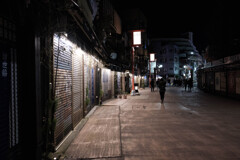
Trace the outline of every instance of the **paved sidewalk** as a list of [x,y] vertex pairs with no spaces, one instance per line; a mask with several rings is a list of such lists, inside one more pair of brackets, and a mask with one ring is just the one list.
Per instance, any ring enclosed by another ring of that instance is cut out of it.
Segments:
[[238,101],[206,94],[196,89],[191,92],[184,92],[183,88],[171,87],[167,87],[165,102],[164,104],[160,104],[160,97],[158,91],[150,92],[149,88],[140,91],[141,96],[130,96],[126,99],[113,99],[106,102],[91,115],[84,126],[65,152],[62,157],[67,160],[82,159],[96,159],[101,160],[105,159],[109,160],[189,160],[203,160],[240,159],[240,106]]

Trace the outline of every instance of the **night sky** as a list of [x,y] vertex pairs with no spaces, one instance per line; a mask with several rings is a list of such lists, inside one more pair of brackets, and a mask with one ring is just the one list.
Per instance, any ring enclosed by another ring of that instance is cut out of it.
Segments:
[[122,10],[134,8],[140,8],[146,16],[148,21],[148,34],[149,38],[160,38],[173,37],[180,36],[187,32],[193,32],[194,45],[197,47],[198,51],[202,50],[206,47],[207,43],[208,31],[208,27],[211,22],[211,20],[214,10],[217,8],[219,1],[215,0],[166,0],[162,1],[154,0],[141,1],[137,0],[112,0],[114,5],[118,10]]

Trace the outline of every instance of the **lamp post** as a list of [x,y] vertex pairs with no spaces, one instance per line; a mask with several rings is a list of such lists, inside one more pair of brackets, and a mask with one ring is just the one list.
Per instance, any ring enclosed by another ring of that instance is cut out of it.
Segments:
[[134,55],[135,49],[133,48],[141,45],[141,32],[143,31],[139,30],[134,30],[130,32],[132,32],[133,39],[132,46],[132,86],[131,95],[135,95],[134,79]]
[[134,81],[134,48],[132,45],[132,86],[131,95],[134,95],[135,94]]

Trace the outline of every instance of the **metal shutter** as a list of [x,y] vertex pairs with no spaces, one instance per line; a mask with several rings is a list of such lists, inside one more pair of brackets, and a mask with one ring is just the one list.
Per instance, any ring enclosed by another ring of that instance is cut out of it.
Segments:
[[56,145],[58,145],[64,138],[72,129],[73,128],[72,121],[72,46],[70,45],[68,40],[63,36],[64,35],[60,36],[56,34],[55,33],[53,42],[54,46],[54,70],[55,90],[55,94],[56,98],[58,101],[58,105],[55,114],[56,121],[55,138]]

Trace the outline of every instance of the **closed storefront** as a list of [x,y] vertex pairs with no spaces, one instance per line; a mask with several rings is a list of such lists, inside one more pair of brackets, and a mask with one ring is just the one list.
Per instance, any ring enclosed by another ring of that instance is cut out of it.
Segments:
[[91,89],[90,87],[90,92],[91,106],[94,106],[95,104],[95,78],[96,74],[94,65],[92,65],[91,70],[91,77],[90,81],[91,85],[90,84]]
[[104,94],[104,95],[103,99],[105,100],[111,98],[111,91],[112,81],[111,74],[111,70],[109,69],[104,68],[103,70],[102,68],[102,87]]
[[220,89],[222,93],[226,93],[226,87],[227,83],[226,78],[226,72],[220,72],[220,80],[221,78],[220,85]]
[[234,96],[236,93],[236,81],[235,83],[236,78],[235,75],[236,77],[236,72],[234,71],[229,71],[228,74],[228,95],[230,96]]
[[130,82],[130,78],[129,73],[124,73],[126,74],[125,79],[125,92],[130,93],[129,82]]
[[95,105],[99,103],[100,84],[101,72],[101,68],[100,70],[101,65],[97,59],[93,56],[86,53],[84,55],[84,94],[84,102],[86,107],[85,109],[85,113],[89,112],[92,108]]
[[240,71],[239,69],[236,73],[236,93],[239,97],[240,93]]
[[55,34],[54,37],[53,41],[54,47],[54,69],[55,97],[57,101],[57,108],[55,114],[56,121],[55,138],[55,143],[58,144],[62,141],[67,134],[71,131],[73,127],[72,122],[72,54],[73,52],[72,47],[67,39],[64,35],[59,35]]
[[19,106],[19,90],[18,79],[19,75],[18,74],[19,70],[18,69],[16,44],[16,27],[15,23],[11,20],[0,16],[0,111],[0,132],[1,136],[0,141],[0,159],[13,159],[16,155],[19,146],[18,145],[20,141],[20,122],[19,117],[20,113]]
[[205,89],[210,92],[214,92],[215,90],[215,82],[214,84],[215,80],[215,77],[214,79],[215,73],[213,72],[207,72],[206,75],[205,79],[206,77],[205,81],[207,82],[205,83],[206,85]]
[[72,56],[72,91],[73,115],[73,126],[75,127],[80,121],[83,117],[83,54],[84,54],[82,50],[79,48],[75,50]]
[[84,56],[84,90],[85,94],[84,97],[85,109],[85,114],[89,112],[91,110],[92,106],[94,103],[94,96],[93,98],[94,92],[94,68],[92,59],[90,55],[86,54]]
[[121,84],[121,73],[120,72],[116,72],[117,74],[117,87],[119,91],[120,95],[121,93],[122,95],[123,91]]
[[[220,95],[227,96],[238,99],[240,98],[240,73],[239,66],[240,68],[239,62],[240,54],[239,54],[231,56],[223,58],[225,59],[220,59],[217,61],[215,61],[206,65],[201,69],[198,70],[198,88],[203,89],[207,92],[215,93]],[[206,87],[201,87],[200,82],[201,84]]]
[[220,72],[216,72],[215,75],[215,90],[219,92],[220,90]]
[[121,84],[123,92],[126,93],[125,84],[125,74],[123,73],[121,73]]
[[1,138],[0,149],[1,153],[1,157],[5,157],[7,155],[8,149],[14,149],[14,148],[19,142],[19,116],[18,95],[18,81],[17,77],[18,77],[17,71],[18,71],[17,65],[16,54],[16,50],[10,47],[4,47],[0,45],[1,48],[0,53],[0,96],[1,102],[0,100],[0,105],[1,113],[0,111],[1,129]]

